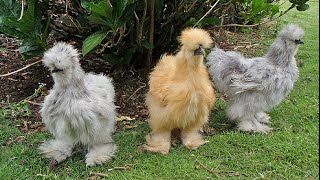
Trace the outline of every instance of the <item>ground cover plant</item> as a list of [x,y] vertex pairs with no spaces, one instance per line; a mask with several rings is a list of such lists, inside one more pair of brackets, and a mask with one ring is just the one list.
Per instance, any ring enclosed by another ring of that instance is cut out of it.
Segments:
[[140,151],[140,147],[145,141],[144,137],[150,130],[145,121],[134,121],[127,117],[118,121],[128,127],[114,134],[115,143],[120,147],[115,159],[101,166],[86,168],[84,162],[84,154],[80,152],[54,168],[49,172],[49,160],[38,154],[37,148],[41,142],[51,136],[45,130],[33,131],[22,131],[20,127],[20,118],[31,116],[29,107],[23,102],[15,102],[5,99],[1,102],[0,117],[0,177],[7,179],[98,179],[102,178],[117,179],[260,179],[319,179],[319,109],[319,1],[308,2],[311,8],[307,11],[301,12],[292,11],[275,23],[262,26],[258,29],[251,30],[244,34],[225,32],[231,45],[225,48],[236,49],[250,56],[262,55],[272,42],[276,33],[274,29],[278,30],[287,23],[295,23],[299,25],[305,30],[306,34],[304,38],[305,44],[300,47],[296,57],[300,72],[300,77],[293,90],[283,102],[270,113],[273,124],[270,126],[276,129],[270,134],[252,134],[239,132],[233,129],[227,124],[224,109],[226,108],[225,97],[219,94],[218,99],[211,115],[210,123],[204,130],[204,135],[210,142],[195,151],[189,151],[179,144],[173,147],[169,155],[165,156]]

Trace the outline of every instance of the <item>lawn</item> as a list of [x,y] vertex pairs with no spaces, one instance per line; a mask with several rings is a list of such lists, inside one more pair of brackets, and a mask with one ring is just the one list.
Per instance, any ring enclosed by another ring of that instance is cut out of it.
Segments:
[[[319,1],[309,1],[310,9],[304,12],[291,11],[279,21],[279,26],[283,27],[286,23],[295,23],[301,26],[305,31],[304,44],[300,48],[296,57],[299,65],[300,77],[293,90],[283,102],[270,113],[273,122],[271,126],[276,130],[269,134],[256,134],[244,133],[228,128],[224,128],[226,119],[224,110],[227,104],[219,98],[213,111],[209,126],[225,130],[205,136],[210,142],[195,151],[189,151],[180,145],[174,146],[167,156],[139,151],[139,146],[145,142],[144,136],[150,131],[146,123],[140,122],[136,124],[137,128],[129,129],[115,134],[114,139],[119,148],[117,155],[115,159],[101,166],[93,167],[86,167],[84,161],[84,154],[80,153],[68,159],[49,173],[47,173],[49,160],[38,154],[37,147],[46,139],[52,137],[46,132],[37,133],[33,132],[23,133],[10,124],[10,117],[0,108],[0,175],[1,179],[98,179],[100,176],[91,173],[102,173],[108,179],[243,179],[319,179],[319,64]],[[262,45],[260,51],[266,51],[275,36],[271,29],[258,31],[265,34],[264,39],[255,39],[250,41],[261,41]],[[244,34],[249,42],[251,34]],[[259,50],[256,55],[261,55]]]

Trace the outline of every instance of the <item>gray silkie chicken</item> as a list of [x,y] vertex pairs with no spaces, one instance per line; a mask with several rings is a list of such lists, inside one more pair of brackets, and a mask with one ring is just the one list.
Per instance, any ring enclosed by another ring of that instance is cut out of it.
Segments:
[[298,78],[298,70],[295,58],[299,45],[304,43],[301,39],[305,32],[298,26],[293,24],[289,24],[280,31],[268,52],[264,56],[248,59],[238,52],[232,51],[224,51],[216,47],[212,49],[207,58],[207,65],[215,86],[220,92],[224,92],[229,98],[229,107],[227,111],[227,115],[229,119],[237,124],[237,128],[242,131],[246,131],[267,133],[273,130],[266,125],[270,123],[270,117],[265,113],[281,102],[286,97]]
[[61,162],[72,155],[73,148],[77,144],[81,144],[88,148],[88,152],[86,155],[86,165],[91,166],[102,163],[111,159],[115,154],[117,147],[113,142],[112,137],[116,114],[116,109],[114,103],[115,92],[112,83],[112,79],[101,74],[97,75],[89,73],[85,73],[80,66],[78,54],[77,50],[71,45],[60,42],[44,53],[43,62],[46,67],[48,67],[54,80],[54,85],[48,96],[45,97],[43,105],[40,112],[42,119],[49,131],[55,138],[45,142],[39,147],[40,152],[48,158],[52,158],[58,162]]

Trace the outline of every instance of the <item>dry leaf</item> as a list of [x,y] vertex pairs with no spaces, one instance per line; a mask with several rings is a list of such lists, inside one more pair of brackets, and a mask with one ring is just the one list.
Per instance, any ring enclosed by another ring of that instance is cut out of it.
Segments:
[[117,122],[122,121],[131,121],[136,119],[134,118],[132,118],[128,116],[119,116],[121,117],[116,117],[116,120]]
[[231,172],[233,173],[229,173],[228,176],[240,176],[240,172]]
[[128,129],[136,128],[138,126],[136,125],[125,125],[125,128]]

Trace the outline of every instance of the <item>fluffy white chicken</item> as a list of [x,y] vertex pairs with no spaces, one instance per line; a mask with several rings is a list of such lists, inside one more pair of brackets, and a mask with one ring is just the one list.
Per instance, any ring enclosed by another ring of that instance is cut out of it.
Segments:
[[300,44],[304,44],[301,38],[305,33],[298,25],[290,24],[281,30],[268,52],[263,57],[259,57],[248,59],[239,53],[234,51],[230,51],[226,52],[216,47],[210,53],[207,58],[208,60],[207,64],[209,68],[209,72],[214,82],[215,86],[220,92],[224,92],[230,98],[229,107],[227,111],[227,115],[231,121],[236,121],[238,130],[245,131],[259,132],[268,133],[271,129],[266,124],[270,123],[270,118],[265,112],[270,110],[281,102],[293,87],[298,77],[298,70],[295,59],[295,55]]
[[113,142],[112,136],[116,114],[114,102],[115,92],[112,83],[112,79],[101,74],[97,75],[89,73],[85,73],[80,66],[78,54],[77,50],[72,46],[66,43],[60,42],[50,49],[46,51],[42,60],[44,64],[51,71],[54,81],[54,85],[48,96],[45,97],[43,106],[41,112],[42,119],[49,131],[54,137],[54,139],[44,142],[39,148],[42,154],[59,162],[61,162],[71,155],[73,149],[76,144],[81,144],[88,147],[88,152],[86,155],[86,165],[91,166],[102,163],[111,159],[115,154],[117,147]]

